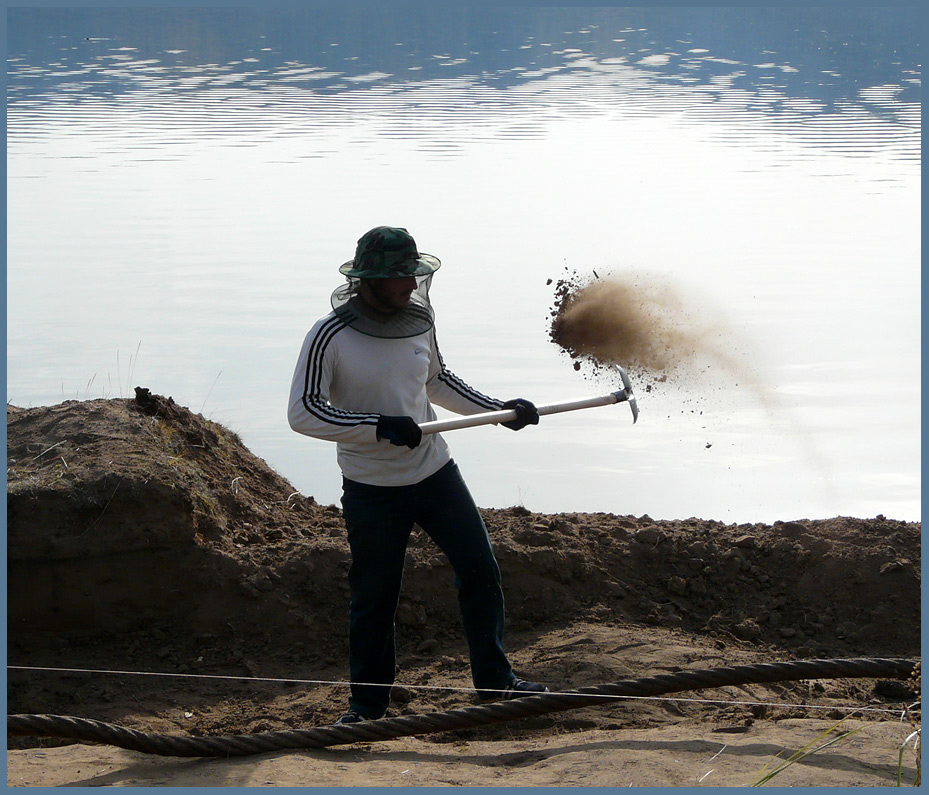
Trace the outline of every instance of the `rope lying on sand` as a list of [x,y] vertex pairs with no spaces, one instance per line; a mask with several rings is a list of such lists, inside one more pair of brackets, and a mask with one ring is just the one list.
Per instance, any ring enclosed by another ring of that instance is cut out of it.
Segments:
[[859,658],[770,663],[678,672],[555,693],[548,693],[501,702],[435,713],[388,718],[355,724],[234,736],[190,737],[148,734],[99,721],[57,715],[8,715],[8,736],[50,736],[103,743],[130,750],[165,756],[194,757],[223,757],[242,756],[283,750],[319,748],[351,743],[389,740],[394,738],[469,728],[607,703],[622,697],[656,696],[685,691],[741,685],[828,678],[910,678],[917,664],[916,660]]

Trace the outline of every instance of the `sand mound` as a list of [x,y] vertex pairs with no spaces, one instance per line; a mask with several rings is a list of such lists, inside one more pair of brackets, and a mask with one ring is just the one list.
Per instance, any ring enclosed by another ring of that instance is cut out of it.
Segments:
[[[8,580],[9,712],[74,714],[152,731],[229,734],[328,723],[345,707],[348,554],[339,509],[303,496],[228,430],[164,398],[139,389],[136,400],[96,400],[25,409],[8,406]],[[483,511],[503,570],[509,617],[509,649],[520,672],[566,688],[669,670],[799,657],[918,656],[920,646],[920,525],[879,517],[734,525],[688,518],[658,522],[646,516],[572,513],[542,515],[517,507]],[[428,540],[414,533],[398,620],[399,681],[394,714],[430,711],[469,702],[470,681],[450,569]],[[592,713],[537,719],[521,729],[545,735],[622,725],[657,725],[682,719],[664,706],[622,704]],[[870,703],[873,684],[839,683],[777,688],[777,697],[800,703]],[[750,707],[689,709],[688,720],[757,720]],[[514,737],[508,727],[480,731],[483,738]],[[11,739],[11,747],[57,743]],[[86,669],[134,673],[103,675]],[[36,666],[67,670],[40,673]]]

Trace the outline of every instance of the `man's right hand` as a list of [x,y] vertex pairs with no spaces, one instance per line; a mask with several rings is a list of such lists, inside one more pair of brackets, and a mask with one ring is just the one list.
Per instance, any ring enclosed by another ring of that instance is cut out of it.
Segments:
[[418,446],[422,439],[422,431],[417,423],[410,416],[397,416],[379,415],[376,432],[378,439],[387,439],[391,444],[399,446],[406,446],[412,449]]

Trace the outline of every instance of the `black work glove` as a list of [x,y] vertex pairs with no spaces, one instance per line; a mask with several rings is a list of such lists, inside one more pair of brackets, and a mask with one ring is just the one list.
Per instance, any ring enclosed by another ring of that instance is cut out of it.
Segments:
[[517,398],[505,402],[502,407],[504,409],[515,409],[517,413],[517,417],[514,421],[500,423],[505,427],[515,431],[521,430],[529,424],[536,425],[539,423],[539,414],[537,409],[533,403],[525,399]]
[[380,415],[376,427],[377,439],[387,439],[393,445],[402,446],[404,445],[412,449],[418,446],[422,439],[422,431],[418,424],[409,416],[396,416]]

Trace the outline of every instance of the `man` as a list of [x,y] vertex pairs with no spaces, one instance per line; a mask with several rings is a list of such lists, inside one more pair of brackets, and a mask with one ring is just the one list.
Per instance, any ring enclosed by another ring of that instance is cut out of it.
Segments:
[[295,432],[337,443],[337,458],[343,477],[342,507],[352,559],[349,575],[351,594],[349,639],[351,688],[348,712],[336,722],[343,724],[381,718],[386,712],[395,675],[394,619],[399,599],[406,548],[414,523],[423,529],[447,556],[453,568],[463,626],[468,641],[472,680],[482,701],[544,693],[548,688],[516,677],[503,650],[504,604],[500,574],[485,524],[440,434],[423,435],[418,423],[436,419],[433,403],[461,415],[514,408],[518,419],[502,424],[515,431],[540,421],[535,405],[522,398],[504,402],[479,393],[447,369],[439,352],[428,293],[433,274],[441,265],[437,258],[420,252],[406,229],[381,226],[360,237],[354,258],[340,267],[348,282],[332,294],[333,311],[316,322],[304,340],[291,385],[288,420]]

